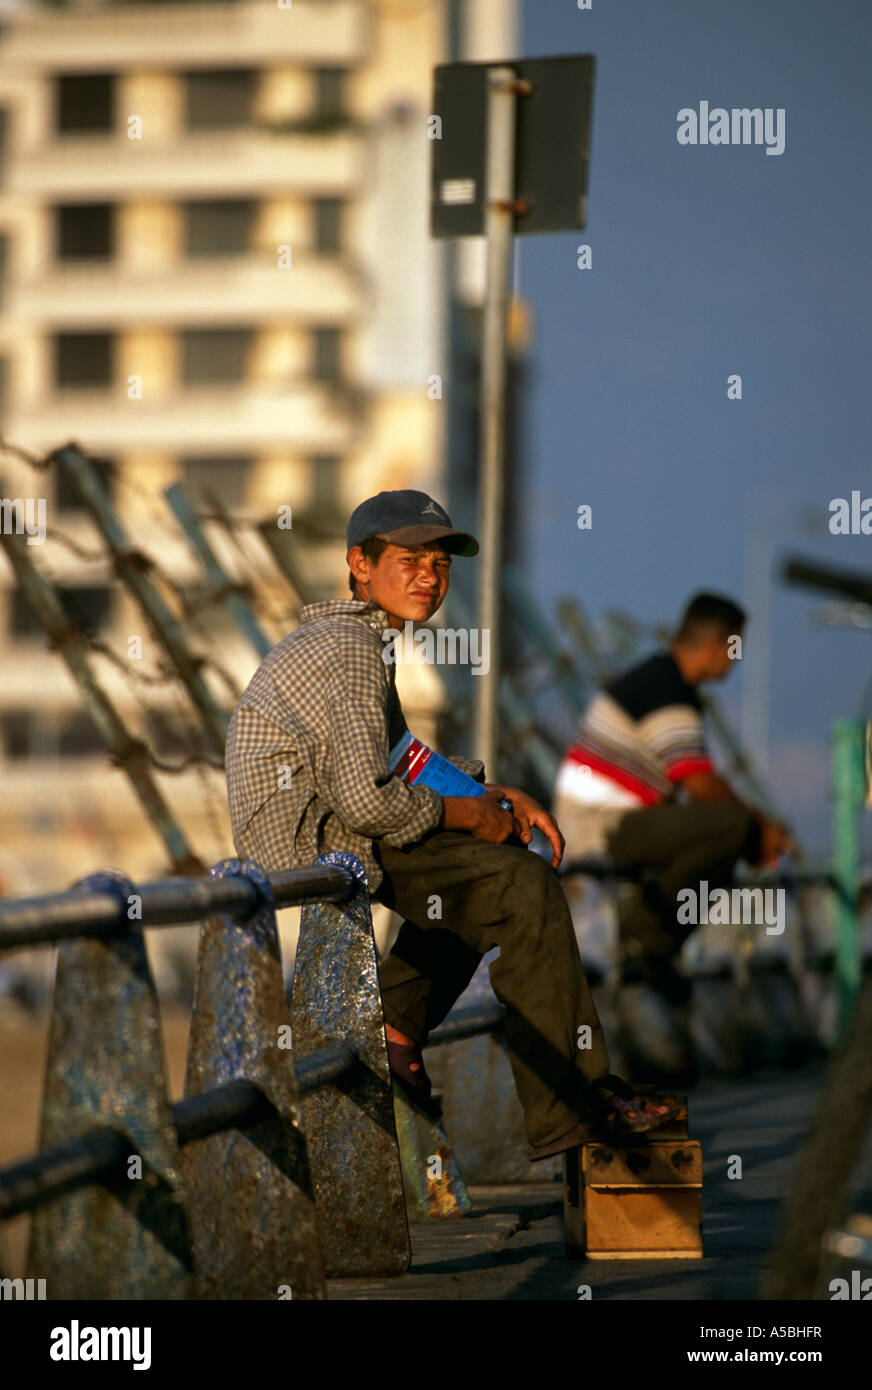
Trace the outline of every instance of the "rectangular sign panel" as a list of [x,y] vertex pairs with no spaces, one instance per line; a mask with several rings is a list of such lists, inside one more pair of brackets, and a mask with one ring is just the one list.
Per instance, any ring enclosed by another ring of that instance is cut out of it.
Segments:
[[[571,55],[551,58],[503,60],[519,77],[533,84],[531,94],[516,96],[515,197],[529,204],[530,211],[514,216],[514,233],[522,235],[584,228],[585,222],[595,62],[592,55]],[[440,118],[441,138],[432,139],[431,196],[431,231],[434,237],[481,236],[485,230],[484,187],[487,111],[487,70],[504,64],[496,61],[484,63],[452,63],[435,68],[433,113]]]

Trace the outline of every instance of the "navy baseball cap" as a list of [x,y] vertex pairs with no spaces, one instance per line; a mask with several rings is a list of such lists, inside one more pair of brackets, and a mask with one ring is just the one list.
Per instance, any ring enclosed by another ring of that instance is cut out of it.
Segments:
[[478,542],[471,534],[453,529],[450,519],[444,509],[426,493],[414,490],[383,491],[360,504],[351,515],[347,530],[347,550],[360,545],[366,540],[375,537],[396,545],[416,545],[434,541],[441,541],[450,552],[462,556],[475,556],[479,550]]

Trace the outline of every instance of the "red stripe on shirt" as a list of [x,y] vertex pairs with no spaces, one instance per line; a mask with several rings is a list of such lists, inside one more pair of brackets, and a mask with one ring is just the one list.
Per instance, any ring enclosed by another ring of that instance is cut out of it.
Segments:
[[659,792],[646,783],[624,770],[611,764],[579,746],[573,746],[568,749],[566,756],[569,761],[579,765],[585,765],[608,778],[618,785],[634,794],[646,805],[659,804],[663,799]]
[[670,781],[677,782],[700,773],[710,773],[714,770],[711,761],[706,757],[681,759],[667,768],[665,774]]

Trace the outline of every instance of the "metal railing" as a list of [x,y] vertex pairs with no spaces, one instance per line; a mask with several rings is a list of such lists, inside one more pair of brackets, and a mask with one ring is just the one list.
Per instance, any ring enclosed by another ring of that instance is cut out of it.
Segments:
[[[47,1281],[50,1298],[95,1299],[161,1298],[325,1298],[327,1277],[394,1275],[411,1265],[408,1214],[435,1215],[469,1208],[446,1135],[396,1099],[391,1085],[369,899],[363,867],[352,855],[332,852],[309,869],[267,874],[251,861],[225,859],[204,878],[181,878],[136,885],[118,873],[91,874],[65,893],[0,902],[0,950],[57,942],[59,950],[39,1151],[0,1170],[0,1220],[33,1212],[28,1269]],[[169,1103],[157,1002],[143,931],[202,921],[184,1099]],[[427,1040],[433,1046],[500,1032],[503,1007],[485,998],[451,1013]],[[289,1006],[279,951],[276,908],[302,906],[292,1001]],[[644,881],[647,871],[586,858],[566,865],[566,871],[608,880]],[[803,869],[794,874],[755,876],[744,883],[839,883],[828,871]],[[443,1155],[445,1172],[431,1172],[433,1154]]]
[[[400,1274],[411,1261],[402,1167],[426,1168],[425,1155],[399,1151],[369,902],[363,867],[352,855],[332,852],[308,869],[266,874],[252,861],[222,860],[208,876],[135,885],[118,873],[93,874],[62,894],[0,902],[0,949],[59,943],[39,1152],[0,1171],[0,1219],[33,1212],[28,1265],[46,1278],[51,1298],[324,1298],[326,1276]],[[184,1100],[169,1104],[157,1002],[142,929],[202,921]],[[292,1003],[287,1004],[274,910],[302,906]],[[441,1032],[462,1037],[496,1021],[461,1016]]]

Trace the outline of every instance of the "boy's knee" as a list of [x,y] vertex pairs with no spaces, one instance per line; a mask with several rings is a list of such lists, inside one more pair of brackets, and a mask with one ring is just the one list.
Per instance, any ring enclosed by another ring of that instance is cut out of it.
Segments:
[[513,876],[529,891],[544,892],[553,891],[553,886],[557,882],[555,873],[550,864],[542,855],[529,850],[524,850],[519,854]]

